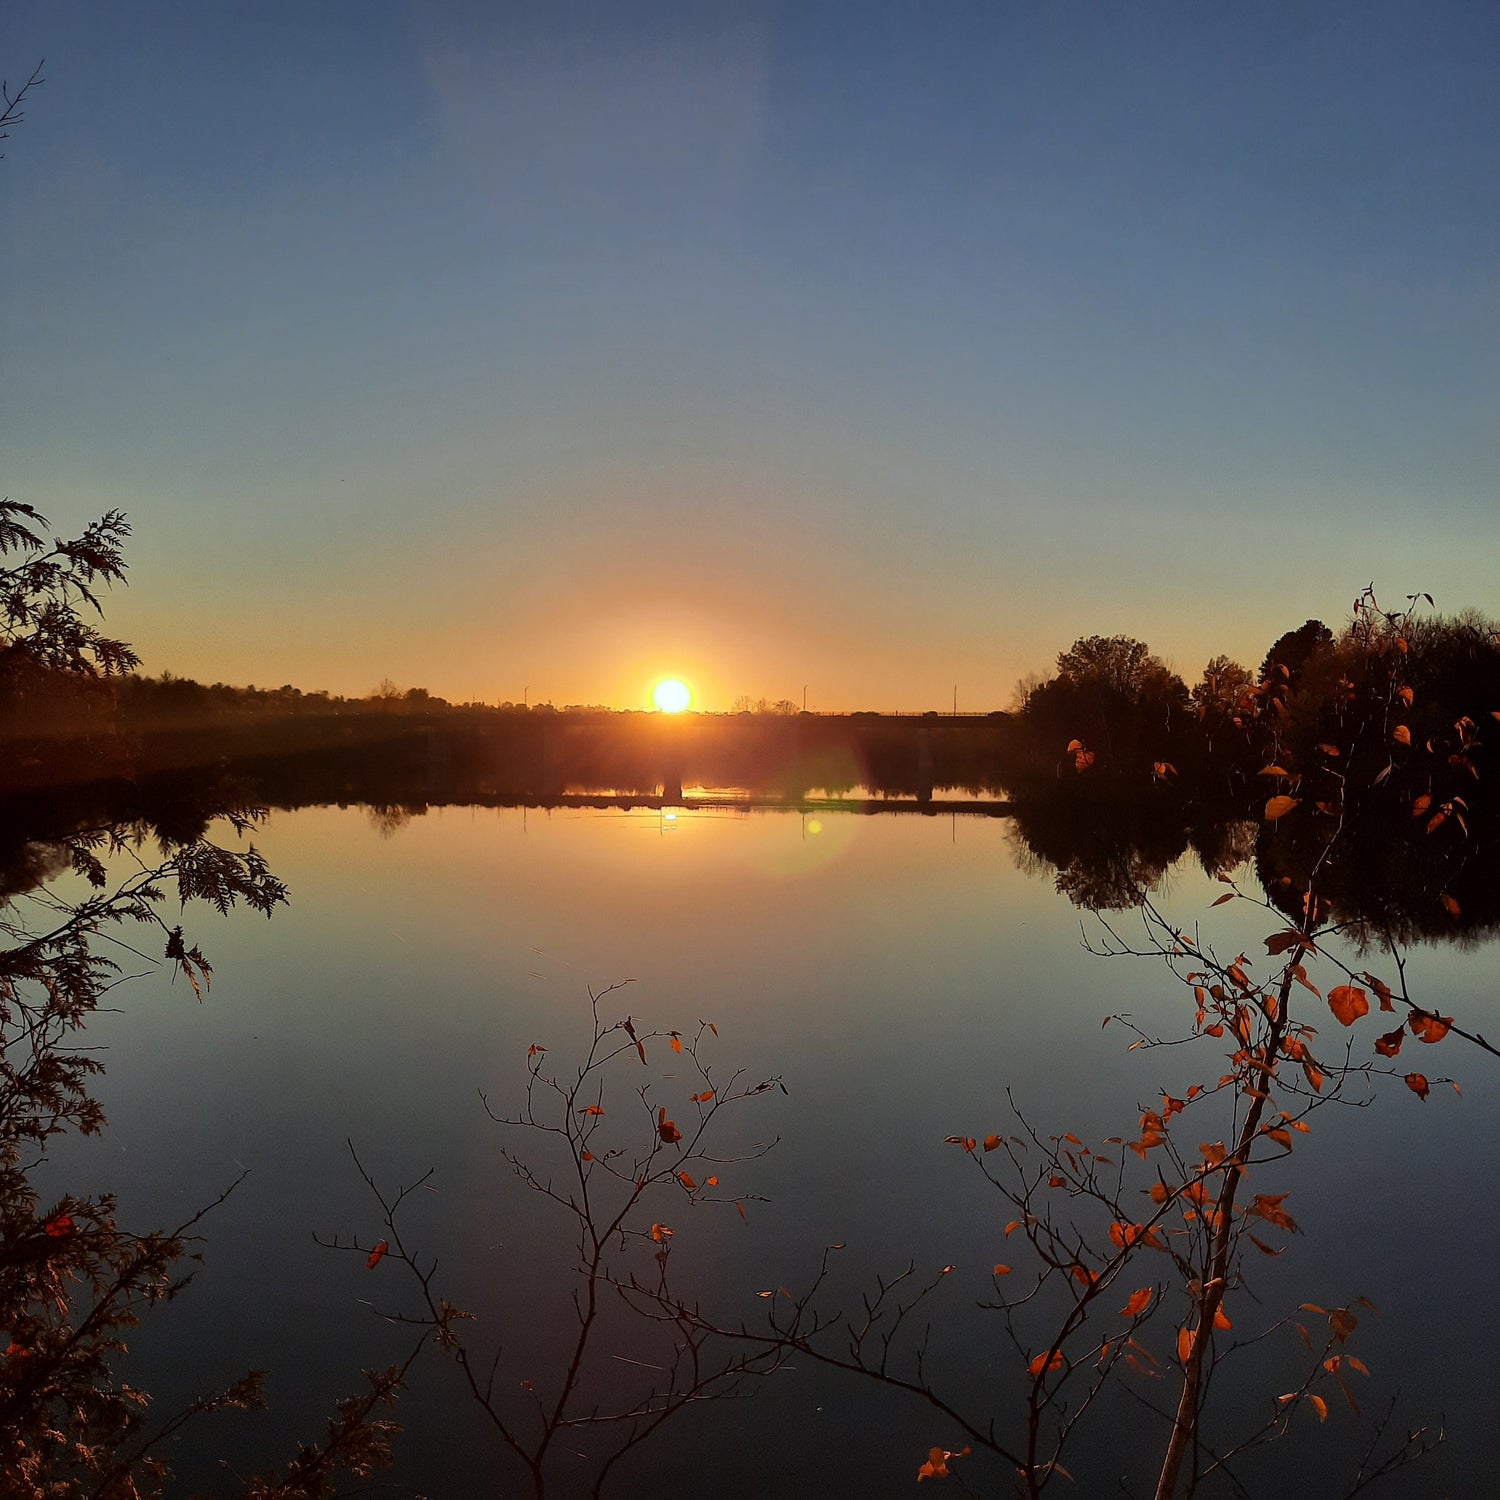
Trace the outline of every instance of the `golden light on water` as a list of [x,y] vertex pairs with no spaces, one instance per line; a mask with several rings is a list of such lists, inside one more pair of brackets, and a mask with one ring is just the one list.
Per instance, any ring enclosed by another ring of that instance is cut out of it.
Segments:
[[681,713],[692,705],[692,693],[687,684],[679,678],[663,678],[654,685],[651,696],[654,707],[661,712],[669,714]]

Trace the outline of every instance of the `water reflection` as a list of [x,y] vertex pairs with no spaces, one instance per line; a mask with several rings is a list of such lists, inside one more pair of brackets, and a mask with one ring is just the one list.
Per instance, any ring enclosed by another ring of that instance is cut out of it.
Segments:
[[1294,918],[1314,868],[1324,900],[1364,942],[1483,941],[1500,926],[1500,842],[1476,836],[1455,855],[1453,845],[1425,837],[1420,824],[1373,813],[1347,817],[1331,858],[1326,831],[1303,819],[1273,824],[1226,808],[1203,808],[1171,798],[1080,801],[1064,794],[1011,800],[987,778],[933,783],[814,779],[810,762],[798,762],[795,775],[724,783],[687,782],[664,795],[660,778],[644,777],[638,787],[614,781],[571,780],[558,791],[495,790],[489,779],[449,775],[440,789],[420,767],[352,758],[331,766],[286,762],[249,767],[228,779],[209,770],[149,776],[136,782],[61,789],[0,808],[0,890],[18,891],[49,877],[67,857],[63,841],[78,830],[127,824],[164,845],[199,838],[225,798],[280,808],[363,805],[382,839],[396,839],[412,820],[439,806],[511,808],[564,812],[649,811],[659,814],[690,812],[723,815],[793,812],[805,817],[882,816],[1007,819],[1014,860],[1031,877],[1047,880],[1075,906],[1092,911],[1126,910],[1161,884],[1186,859],[1213,878],[1249,866],[1266,898]]
[[[803,809],[449,805],[396,786],[381,806],[307,806],[272,818],[263,843],[295,899],[270,932],[234,922],[213,944],[219,978],[205,1008],[162,986],[90,1030],[109,1055],[110,1173],[146,1220],[178,1221],[183,1207],[209,1200],[241,1161],[253,1169],[209,1246],[210,1285],[175,1308],[173,1336],[144,1340],[142,1382],[165,1402],[190,1387],[204,1347],[274,1367],[272,1427],[246,1443],[263,1459],[318,1423],[329,1393],[348,1387],[350,1366],[395,1357],[366,1307],[374,1275],[313,1253],[311,1231],[369,1234],[377,1225],[342,1145],[351,1135],[382,1180],[409,1180],[436,1164],[438,1193],[422,1199],[421,1243],[442,1259],[452,1297],[513,1352],[513,1379],[534,1379],[569,1324],[567,1250],[508,1185],[477,1091],[514,1100],[533,1042],[567,1058],[584,1037],[586,985],[636,977],[628,1008],[666,1029],[712,1018],[730,1056],[758,1077],[784,1073],[790,1091],[765,1133],[784,1137],[749,1185],[774,1202],[721,1224],[685,1217],[673,1250],[720,1317],[756,1316],[755,1291],[804,1280],[821,1243],[848,1242],[851,1288],[916,1256],[960,1267],[941,1317],[948,1367],[1008,1412],[1017,1393],[997,1365],[990,1331],[972,1317],[1002,1230],[958,1174],[942,1138],[972,1121],[994,1121],[1009,1086],[1040,1122],[1097,1140],[1128,1125],[1160,1079],[1098,1021],[1118,1009],[1164,1031],[1182,1024],[1181,999],[1150,972],[1092,961],[1077,949],[1077,916],[1052,890],[1101,906],[1149,885],[1199,915],[1222,889],[1208,879],[1248,852],[1278,881],[1296,852],[1246,826],[1144,817],[1119,823],[992,806],[946,817],[864,815],[870,799]],[[1257,1296],[1332,1301],[1363,1291],[1388,1310],[1363,1354],[1383,1380],[1404,1363],[1410,1388],[1476,1437],[1442,1477],[1453,1494],[1487,1462],[1479,1408],[1495,1393],[1421,1351],[1461,1335],[1488,1282],[1478,1249],[1500,1225],[1488,1200],[1473,1207],[1473,1251],[1440,1242],[1455,1303],[1411,1305],[1459,1186],[1438,1164],[1462,1161],[1465,1180],[1497,1165],[1468,1122],[1496,1102],[1484,1078],[1465,1079],[1466,1099],[1418,1104],[1427,1169],[1389,1212],[1393,1165],[1411,1154],[1412,1119],[1394,1112],[1320,1125],[1315,1151],[1265,1192],[1295,1186],[1306,1242],[1255,1272]],[[622,1491],[686,1492],[707,1465],[731,1463],[761,1490],[888,1493],[905,1484],[937,1435],[924,1418],[804,1375],[729,1418],[710,1413],[622,1479]],[[407,1400],[403,1481],[441,1495],[494,1485],[505,1461],[476,1427],[454,1457],[454,1415],[465,1402],[446,1365],[430,1365]],[[1450,1009],[1482,1014],[1488,975],[1462,953],[1427,953],[1414,977]],[[60,809],[38,848],[14,825],[6,863],[18,880],[56,869]],[[205,812],[188,787],[157,784],[141,800],[183,831]],[[58,1174],[102,1175],[99,1157],[66,1146],[55,1155]],[[1231,946],[1256,947],[1261,927],[1224,909]],[[1135,1440],[1125,1417],[1106,1447],[1124,1465]],[[239,1438],[215,1438],[200,1463],[204,1480]],[[1080,1473],[1084,1493],[1114,1482],[1103,1462]],[[652,1054],[652,1081],[674,1067]]]

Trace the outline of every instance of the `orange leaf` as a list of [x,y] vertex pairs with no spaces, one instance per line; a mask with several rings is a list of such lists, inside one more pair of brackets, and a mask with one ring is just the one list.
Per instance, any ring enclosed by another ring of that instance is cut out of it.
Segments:
[[1005,1227],[1003,1231],[1004,1237],[1009,1237],[1014,1230],[1020,1226],[1020,1221],[1010,1221]]
[[1450,917],[1457,919],[1461,914],[1461,907],[1457,900],[1445,892],[1440,898],[1441,904]]
[[1247,1214],[1260,1217],[1279,1227],[1295,1232],[1296,1228],[1295,1220],[1280,1206],[1289,1193],[1283,1193],[1275,1195],[1255,1194],[1253,1205],[1246,1210]]
[[983,1145],[984,1152],[990,1152],[999,1147],[1001,1143],[1001,1139],[998,1135],[992,1134],[984,1138]]
[[1322,1398],[1315,1394],[1309,1394],[1308,1399],[1313,1406],[1317,1413],[1321,1422],[1326,1422],[1327,1418],[1327,1407],[1326,1402]]
[[1394,1057],[1399,1053],[1404,1039],[1404,1029],[1398,1025],[1396,1029],[1378,1038],[1375,1043],[1375,1049],[1381,1056]]
[[1430,1044],[1440,1042],[1448,1033],[1452,1025],[1453,1018],[1439,1016],[1435,1014],[1422,1011],[1414,1011],[1409,1018],[1409,1024],[1413,1033],[1423,1042]]
[[1311,983],[1307,977],[1305,969],[1301,964],[1292,966],[1290,971],[1294,979],[1302,986],[1321,998],[1322,993],[1316,986]]
[[1214,1328],[1221,1330],[1227,1330],[1232,1328],[1232,1323],[1225,1312],[1222,1304],[1216,1309],[1213,1321]]
[[1429,808],[1432,800],[1429,795],[1421,795],[1414,800],[1411,807],[1411,817],[1416,818],[1422,816]]
[[667,1119],[665,1108],[659,1108],[658,1131],[663,1144],[674,1144],[681,1141],[681,1133],[674,1123]]
[[387,1253],[389,1248],[388,1241],[383,1239],[377,1243],[369,1254],[367,1260],[367,1269],[373,1270]]
[[1148,1287],[1139,1289],[1132,1294],[1125,1305],[1120,1310],[1121,1315],[1129,1317],[1135,1317],[1144,1312],[1149,1305],[1152,1297],[1152,1288]]
[[1034,1357],[1028,1366],[1028,1372],[1034,1377],[1046,1372],[1054,1372],[1062,1368],[1065,1362],[1064,1357],[1061,1350],[1055,1350],[1050,1356],[1045,1352]]
[[650,1234],[653,1241],[660,1243],[668,1240],[676,1233],[672,1228],[663,1223],[652,1223],[650,1230]]
[[1296,808],[1300,803],[1300,799],[1282,795],[1270,799],[1265,805],[1265,816],[1268,821],[1276,821]]
[[1342,1308],[1332,1309],[1328,1316],[1333,1334],[1338,1341],[1343,1342],[1353,1333],[1357,1326],[1358,1319],[1346,1309]]
[[679,1034],[672,1033],[669,1039],[669,1043],[673,1052],[677,1054],[681,1054],[683,1050],[682,1044]]
[[1406,725],[1398,724],[1392,732],[1392,738],[1397,744],[1411,745],[1411,734],[1409,729]]
[[955,1458],[967,1456],[971,1451],[967,1445],[963,1450],[953,1451],[933,1446],[929,1451],[929,1460],[918,1469],[918,1483],[927,1478],[950,1477],[948,1462]]
[[720,1180],[717,1175],[706,1178],[706,1185],[710,1187],[717,1187]]
[[993,1268],[993,1274],[997,1277],[1011,1274],[1012,1268],[1008,1265],[1001,1263],[997,1263]]
[[1177,1347],[1179,1362],[1186,1366],[1190,1358],[1196,1338],[1196,1331],[1185,1326],[1178,1330]]
[[1338,1021],[1345,1026],[1351,1026],[1360,1017],[1368,1013],[1369,1005],[1364,991],[1356,986],[1342,985],[1329,990],[1327,997],[1330,1008]]
[[577,1110],[576,1113],[593,1117],[599,1117],[604,1115],[605,1111],[601,1106],[595,1105],[591,1105],[585,1108]]
[[697,1184],[690,1174],[684,1171],[679,1171],[676,1175],[681,1184],[690,1191],[696,1190]]
[[1429,1093],[1429,1084],[1427,1078],[1421,1073],[1413,1072],[1405,1076],[1406,1086],[1420,1098],[1425,1101]]

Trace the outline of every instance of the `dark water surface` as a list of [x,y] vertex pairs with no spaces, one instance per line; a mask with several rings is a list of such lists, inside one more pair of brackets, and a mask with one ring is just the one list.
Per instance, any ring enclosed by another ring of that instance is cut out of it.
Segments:
[[[313,1234],[378,1237],[380,1218],[345,1144],[387,1185],[436,1171],[406,1220],[413,1241],[440,1260],[439,1289],[479,1319],[466,1335],[487,1351],[503,1342],[501,1392],[554,1389],[570,1323],[571,1251],[562,1219],[510,1179],[479,1093],[501,1111],[518,1103],[532,1042],[563,1070],[588,1036],[588,990],[632,979],[604,1008],[658,1030],[717,1023],[716,1064],[786,1083],[742,1108],[725,1145],[780,1139],[768,1156],[722,1169],[747,1208],[674,1205],[674,1268],[723,1322],[764,1318],[756,1291],[807,1284],[824,1244],[844,1241],[836,1306],[852,1307],[877,1273],[955,1265],[930,1307],[933,1381],[1013,1435],[1019,1424],[1023,1372],[997,1317],[974,1306],[993,1294],[992,1263],[1027,1255],[1001,1233],[1012,1213],[944,1136],[1011,1130],[1006,1090],[1038,1130],[1098,1140],[1137,1133],[1139,1111],[1222,1070],[1211,1045],[1131,1053],[1111,1011],[1174,1035],[1190,1022],[1190,997],[1157,962],[1090,957],[1079,942],[1096,921],[1019,867],[1005,819],[772,812],[442,808],[405,819],[351,807],[278,812],[255,839],[293,894],[276,918],[192,916],[217,976],[206,1004],[158,974],[119,991],[121,1009],[89,1027],[108,1064],[99,1088],[111,1125],[98,1142],[63,1141],[51,1156],[59,1184],[120,1194],[123,1222],[139,1228],[184,1219],[248,1167],[250,1176],[206,1225],[205,1266],[189,1293],[150,1317],[133,1343],[132,1379],[171,1404],[254,1365],[271,1368],[270,1414],[211,1418],[184,1437],[178,1457],[185,1478],[232,1493],[220,1467],[282,1462],[367,1368],[399,1359],[411,1337],[376,1314],[412,1305],[399,1270],[318,1248]],[[1500,1228],[1500,1065],[1452,1037],[1419,1061],[1462,1082],[1423,1101],[1386,1079],[1356,1108],[1330,1107],[1256,1191],[1285,1192],[1302,1229],[1281,1257],[1247,1266],[1264,1318],[1246,1293],[1235,1298],[1247,1330],[1304,1302],[1375,1302],[1351,1346],[1371,1368],[1356,1389],[1367,1416],[1397,1397],[1398,1424],[1446,1423],[1445,1450],[1374,1494],[1487,1496],[1500,1463],[1493,1259]],[[760,1387],[754,1397],[683,1414],[618,1472],[619,1494],[908,1495],[929,1445],[962,1445],[937,1412],[848,1378],[799,1367]],[[521,1494],[523,1476],[476,1414],[448,1362],[433,1352],[417,1366],[400,1411],[399,1466],[363,1493],[435,1497]],[[1369,1431],[1338,1407],[1322,1428],[1305,1408],[1290,1440],[1246,1472],[1256,1495],[1339,1494]],[[1121,1392],[1067,1458],[1079,1496],[1148,1492],[1161,1429]],[[1494,948],[1426,947],[1409,955],[1413,996],[1493,1032]],[[1213,931],[1220,952],[1262,953],[1269,916],[1210,902],[1224,890],[1186,860],[1167,876],[1162,904]],[[1293,1332],[1268,1339],[1243,1386],[1224,1390],[1227,1412],[1256,1415],[1294,1384],[1303,1359]],[[642,1081],[669,1101],[690,1088],[680,1061],[659,1041],[612,1086],[622,1122]],[[609,1389],[634,1349],[627,1329],[590,1377]],[[974,1461],[980,1492],[1008,1493],[1003,1474]],[[575,1493],[563,1453],[551,1494]],[[510,1142],[543,1164],[546,1143]]]

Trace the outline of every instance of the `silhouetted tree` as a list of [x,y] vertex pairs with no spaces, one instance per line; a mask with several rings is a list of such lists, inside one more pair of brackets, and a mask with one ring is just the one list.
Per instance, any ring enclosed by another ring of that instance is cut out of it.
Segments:
[[1018,718],[1019,780],[1054,781],[1064,772],[1091,772],[1091,780],[1151,779],[1153,765],[1169,765],[1179,759],[1187,726],[1189,699],[1185,685],[1144,643],[1125,636],[1081,638],[1057,659],[1057,677],[1032,689]]
[[1319,620],[1309,619],[1301,627],[1283,634],[1271,647],[1261,666],[1259,680],[1263,683],[1268,681],[1279,667],[1285,667],[1288,678],[1295,682],[1308,661],[1331,646],[1333,642],[1333,632]]

